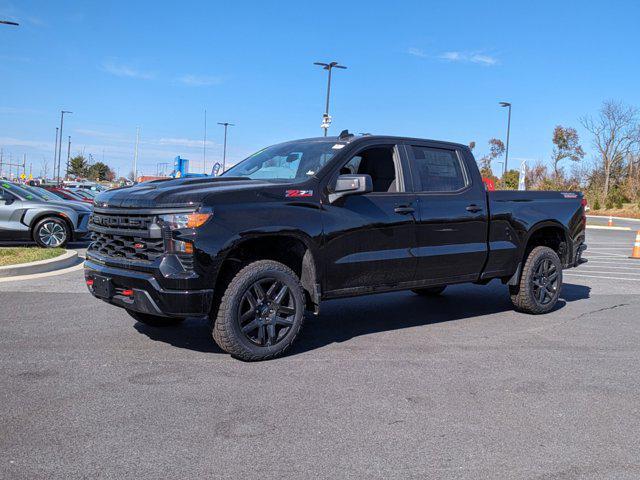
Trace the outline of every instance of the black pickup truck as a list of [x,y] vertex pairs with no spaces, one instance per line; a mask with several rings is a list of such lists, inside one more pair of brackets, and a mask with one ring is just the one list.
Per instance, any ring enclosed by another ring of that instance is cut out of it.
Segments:
[[306,312],[318,313],[321,300],[406,289],[425,296],[441,294],[447,285],[468,282],[484,284],[496,278],[507,284],[515,309],[533,314],[546,313],[556,305],[562,283],[562,269],[579,265],[585,246],[585,203],[580,192],[487,191],[471,152],[465,145],[420,139],[383,136],[354,136],[345,131],[339,136],[291,141],[265,148],[216,177],[157,180],[99,194],[89,224],[93,236],[85,264],[85,278],[92,295],[123,308],[137,321],[156,326],[172,325],[190,316],[209,316],[214,340],[225,351],[244,360],[265,360],[283,353],[300,333]]

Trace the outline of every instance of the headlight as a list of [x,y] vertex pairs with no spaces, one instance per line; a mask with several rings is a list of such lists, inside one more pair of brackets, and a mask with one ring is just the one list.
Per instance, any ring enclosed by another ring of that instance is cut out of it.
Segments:
[[159,217],[162,222],[169,226],[170,229],[197,228],[205,224],[213,214],[211,213],[193,212],[191,213],[172,214],[160,215]]

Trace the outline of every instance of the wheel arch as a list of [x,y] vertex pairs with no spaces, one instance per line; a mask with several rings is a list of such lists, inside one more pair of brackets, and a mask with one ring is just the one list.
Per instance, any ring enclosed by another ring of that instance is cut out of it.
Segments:
[[303,233],[290,232],[263,232],[240,236],[231,241],[223,250],[223,257],[215,279],[214,292],[214,302],[221,297],[227,284],[242,267],[254,261],[267,259],[277,261],[291,268],[299,277],[307,298],[307,309],[318,312],[321,294],[320,289],[320,272],[318,266],[318,252],[313,240]]
[[570,258],[572,258],[570,235],[568,229],[558,221],[554,220],[544,220],[533,225],[529,230],[523,240],[518,255],[518,262],[516,271],[510,279],[506,283],[513,286],[519,284],[523,266],[531,250],[538,246],[546,246],[553,249],[558,255],[563,266],[567,265]]

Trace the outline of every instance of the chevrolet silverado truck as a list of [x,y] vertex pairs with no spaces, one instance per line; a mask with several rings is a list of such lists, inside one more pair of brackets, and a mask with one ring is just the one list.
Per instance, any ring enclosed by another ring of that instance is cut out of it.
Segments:
[[98,194],[88,228],[94,234],[86,255],[85,280],[92,295],[126,310],[135,320],[158,327],[175,324],[190,316],[210,317],[213,340],[225,351],[242,360],[265,360],[282,354],[300,334],[306,313],[318,313],[322,300],[407,289],[424,296],[440,295],[448,285],[470,282],[485,284],[496,278],[507,286],[514,307],[523,312],[538,314],[552,311],[560,295],[563,269],[577,266],[585,249],[585,202],[580,192],[486,191],[471,150],[462,144],[387,136],[354,136],[345,131],[339,136],[290,141],[265,148],[216,177],[157,180]]

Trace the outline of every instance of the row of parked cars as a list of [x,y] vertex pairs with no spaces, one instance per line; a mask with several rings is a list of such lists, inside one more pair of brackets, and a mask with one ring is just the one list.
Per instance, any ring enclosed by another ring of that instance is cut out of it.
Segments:
[[6,180],[0,180],[0,242],[34,242],[39,246],[45,248],[63,247],[70,241],[83,239],[88,233],[87,226],[92,209],[93,200],[99,191],[97,186],[82,188],[76,185],[63,185],[55,184],[29,185],[13,183]]

